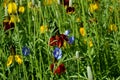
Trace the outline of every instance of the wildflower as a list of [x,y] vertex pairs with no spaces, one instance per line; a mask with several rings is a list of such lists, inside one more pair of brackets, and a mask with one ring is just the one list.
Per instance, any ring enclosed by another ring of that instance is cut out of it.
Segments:
[[15,56],[9,56],[7,62],[7,67],[11,65],[13,61],[14,57]]
[[31,8],[32,6],[32,2],[28,2],[28,8]]
[[66,30],[64,33],[64,35],[68,36],[70,32],[70,30]]
[[64,6],[67,6],[68,8],[69,4],[69,0],[64,0]]
[[89,9],[91,13],[92,13],[97,10],[99,9],[97,8],[99,8],[97,3],[93,3],[95,4],[90,4],[90,5]]
[[62,50],[61,49],[56,47],[54,51],[53,52],[54,57],[58,60],[62,57]]
[[15,25],[14,24],[11,18],[11,22],[10,19],[7,17],[3,22],[4,29],[5,31],[11,29],[12,27],[13,29]]
[[57,1],[55,0],[45,0],[44,3],[44,5],[50,5],[55,2]]
[[74,37],[73,36],[69,38],[68,43],[71,44],[74,42]]
[[75,12],[75,8],[73,7],[67,7],[66,11],[69,15],[70,14]]
[[40,33],[45,33],[45,31],[49,31],[48,30],[47,26],[42,25],[41,27],[40,25]]
[[110,24],[109,29],[110,32],[114,31],[115,33],[117,30],[117,26],[114,24]]
[[24,46],[22,49],[23,56],[24,55],[26,56],[30,54],[30,49],[28,47]]
[[51,64],[50,67],[50,69],[54,72],[52,73],[60,75],[65,72],[65,68],[64,64],[60,64],[57,68],[55,68],[55,64]]
[[[22,59],[20,55],[10,55],[8,58],[7,63],[7,67],[9,67],[14,61],[15,60],[18,64],[22,64],[23,60],[22,62]],[[14,60],[14,58],[15,58],[15,59]]]
[[11,54],[8,58],[7,63],[7,67],[9,67],[14,61],[15,60],[18,64],[22,64],[23,61],[22,60],[21,56],[16,54],[15,49],[15,47],[13,46],[9,49],[11,50]]
[[58,46],[59,48],[63,46],[64,42],[64,40],[68,41],[68,37],[67,36],[63,34],[58,34],[60,35],[56,35],[51,37],[49,42],[50,46]]
[[92,71],[90,66],[87,66],[87,70],[88,80],[93,80],[93,78]]
[[19,12],[20,13],[24,13],[25,9],[24,6],[20,6],[18,10]]
[[9,14],[16,13],[17,9],[17,6],[15,2],[10,2],[8,5],[8,12]]
[[80,29],[80,34],[84,37],[86,34],[85,30],[82,26]]
[[89,46],[92,47],[93,45],[93,43],[91,39],[89,42]]

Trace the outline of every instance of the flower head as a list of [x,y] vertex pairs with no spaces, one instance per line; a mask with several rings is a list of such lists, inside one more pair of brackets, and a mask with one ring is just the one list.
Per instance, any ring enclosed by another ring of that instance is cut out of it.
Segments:
[[14,28],[15,25],[14,25],[13,21],[8,18],[6,18],[3,22],[4,29],[5,31],[8,30],[12,28]]
[[49,31],[48,30],[47,26],[42,25],[41,27],[40,25],[40,33],[45,33],[45,31]]
[[60,64],[57,68],[55,68],[55,64],[51,64],[50,67],[50,69],[54,72],[52,73],[60,75],[65,72],[65,68],[64,64]]
[[23,56],[24,55],[26,56],[30,54],[30,49],[28,47],[24,46],[22,49]]
[[97,3],[93,3],[95,4],[90,4],[90,5],[89,9],[91,13],[92,13],[97,10],[99,9],[97,8],[99,8]]
[[61,49],[56,47],[53,52],[54,57],[58,60],[62,57],[62,50]]
[[73,7],[67,7],[66,12],[69,14],[73,13],[74,11],[75,13],[75,8]]
[[24,6],[20,6],[18,10],[19,12],[20,13],[24,13],[25,9]]
[[68,41],[68,37],[67,36],[63,34],[59,34],[59,35],[52,36],[50,39],[49,44],[52,46],[58,46],[59,48],[63,46],[64,42],[64,40]]
[[86,34],[85,30],[82,26],[80,29],[80,34],[84,37]]
[[114,24],[110,24],[109,29],[110,32],[114,31],[115,33],[117,30],[117,26]]
[[8,12],[9,14],[16,13],[17,9],[17,6],[15,2],[10,2],[8,5]]
[[74,41],[74,36],[71,36],[68,41],[69,44],[72,44]]
[[22,64],[23,60],[22,60],[21,56],[16,54],[15,47],[13,46],[12,45],[10,49],[11,54],[8,58],[7,61],[7,67],[9,67],[15,60],[18,64]]

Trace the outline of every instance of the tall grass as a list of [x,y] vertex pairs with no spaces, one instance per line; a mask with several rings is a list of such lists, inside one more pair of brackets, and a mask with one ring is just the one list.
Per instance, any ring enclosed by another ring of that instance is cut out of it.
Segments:
[[[41,6],[37,8],[28,8],[27,3],[28,5],[29,0],[23,0],[23,4],[25,7],[25,11],[23,14],[19,14],[20,22],[15,24],[15,28],[13,32],[11,30],[7,31],[11,34],[7,35],[4,31],[3,22],[4,17],[4,13],[3,2],[0,3],[0,80],[87,80],[87,66],[90,66],[92,70],[94,80],[120,80],[120,25],[120,1],[118,0],[99,0],[99,9],[92,14],[89,11],[89,5],[93,2],[90,0],[73,0],[73,5],[75,8],[75,13],[71,14],[67,14],[63,5],[58,5],[54,3],[50,5],[42,5],[43,1],[41,1]],[[65,74],[59,75],[54,75],[50,69],[50,64],[53,63],[53,47],[51,47],[48,43],[50,38],[53,34],[52,31],[53,31],[55,27],[54,23],[56,22],[58,27],[59,27],[60,33],[64,33],[64,31],[68,29],[71,31],[70,35],[74,36],[75,40],[74,44],[70,45],[66,44],[68,45],[66,47],[62,47],[62,51],[63,55],[61,59],[57,62],[62,63],[64,63],[66,70]],[[17,54],[22,55],[23,62],[20,66],[14,61],[10,67],[6,67],[7,58],[9,57],[10,53],[10,52],[9,48],[12,43],[16,46],[16,50]],[[30,50],[30,55],[26,56],[25,57],[22,53],[22,46],[26,46],[31,49]],[[47,25],[49,29],[48,31],[42,34],[40,32],[40,26],[43,25]],[[87,34],[85,37],[82,37],[79,31],[79,28],[84,26],[85,29]],[[115,24],[117,27],[117,31],[108,32],[110,31],[108,31],[110,24]],[[76,60],[75,55],[76,51],[79,51],[80,58]],[[89,39],[91,39],[93,43],[93,47],[89,47]],[[98,21],[96,22],[94,21],[92,22],[89,20],[94,18]],[[76,22],[76,18],[80,18],[80,22]],[[39,0],[36,0],[35,4],[37,4]],[[112,11],[109,10],[112,5]],[[86,44],[84,44],[84,40],[86,40]],[[34,16],[34,21],[33,19]]]

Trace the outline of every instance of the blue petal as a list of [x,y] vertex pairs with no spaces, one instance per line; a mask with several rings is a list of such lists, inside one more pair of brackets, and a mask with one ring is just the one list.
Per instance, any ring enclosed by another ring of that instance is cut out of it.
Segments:
[[62,57],[62,50],[61,49],[56,47],[53,52],[54,57],[58,60],[59,59]]
[[71,38],[70,36],[68,43],[71,44],[74,42],[74,36],[72,36]]
[[25,56],[30,54],[30,49],[25,46],[22,48],[22,52],[24,56],[25,54]]

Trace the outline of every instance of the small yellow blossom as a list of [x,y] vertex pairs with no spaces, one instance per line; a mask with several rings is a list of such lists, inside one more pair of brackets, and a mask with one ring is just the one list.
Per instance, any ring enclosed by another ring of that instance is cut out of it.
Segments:
[[7,62],[7,67],[11,65],[13,63],[14,57],[15,56],[9,56]]
[[32,2],[29,2],[28,4],[28,8],[31,8],[32,6]]
[[57,2],[57,0],[45,0],[44,3],[44,5],[51,5],[53,3]]
[[117,29],[117,26],[114,24],[110,24],[109,29],[109,31],[115,31],[116,33]]
[[10,55],[8,58],[7,63],[7,67],[9,67],[14,61],[15,60],[18,64],[22,64],[23,60],[22,62],[22,59],[20,55]]
[[16,13],[17,9],[17,6],[15,2],[10,2],[8,5],[8,12],[9,14],[14,13]]
[[86,34],[85,30],[82,26],[80,29],[80,34],[84,37]]
[[15,60],[18,64],[22,64],[23,61],[22,60],[21,56],[17,55],[15,55]]
[[18,11],[21,13],[24,13],[25,9],[24,6],[20,6]]
[[48,30],[47,26],[42,25],[41,27],[40,25],[40,33],[46,33],[44,32]]
[[99,8],[97,3],[93,3],[95,4],[90,4],[90,5],[89,9],[92,14],[95,10],[99,10],[97,9]]
[[92,47],[93,45],[93,43],[91,39],[89,42],[89,46]]

